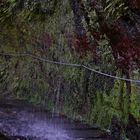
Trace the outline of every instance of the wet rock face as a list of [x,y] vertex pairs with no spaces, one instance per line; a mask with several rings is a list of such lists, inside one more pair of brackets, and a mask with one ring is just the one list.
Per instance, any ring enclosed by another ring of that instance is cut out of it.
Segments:
[[129,120],[126,130],[126,136],[131,140],[140,140],[140,127],[139,123],[134,117],[132,114],[129,114]]
[[129,114],[129,117],[127,126],[123,125],[124,124],[120,122],[117,118],[118,117],[113,116],[111,123],[110,129],[111,133],[109,134],[111,134],[111,138],[114,140],[122,140],[126,139],[124,137],[124,131],[125,133],[127,138],[131,140],[140,140],[140,127],[139,123],[136,118],[133,118],[135,117],[131,114]]
[[5,134],[0,133],[0,140],[11,140],[9,138],[4,135]]
[[4,134],[0,133],[0,140],[39,140],[37,138],[33,137],[29,137],[15,136],[6,136],[6,134]]
[[113,116],[111,123],[110,129],[111,131],[111,138],[114,140],[123,140],[122,133],[122,128],[121,124],[118,120],[117,117]]

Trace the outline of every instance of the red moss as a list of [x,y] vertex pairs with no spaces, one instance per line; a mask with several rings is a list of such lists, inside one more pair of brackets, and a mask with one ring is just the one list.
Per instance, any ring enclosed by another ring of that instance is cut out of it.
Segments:
[[112,48],[112,52],[119,68],[123,69],[125,71],[130,71],[136,68],[140,68],[140,1],[138,0],[129,0],[125,1],[132,13],[132,15],[129,15],[123,16],[116,21],[110,24],[110,22],[106,19],[101,1],[93,0],[91,2],[91,6],[94,8],[98,16],[99,21],[102,32],[106,34],[110,40],[110,41]]
[[79,56],[83,56],[81,57],[85,56],[90,53],[95,57],[96,55],[96,49],[97,45],[94,41],[94,43],[89,42],[89,40],[86,35],[81,36],[75,35],[67,35],[66,38],[67,43],[68,41],[68,46],[77,53],[81,55]]
[[112,51],[115,59],[119,67],[125,70],[132,70],[138,67],[140,67],[140,31],[136,25],[133,25],[133,27],[130,23],[129,25],[130,19],[129,22],[124,18],[123,17],[118,20],[119,21],[114,22],[112,27],[110,28],[106,34],[107,34],[110,40],[112,47]]

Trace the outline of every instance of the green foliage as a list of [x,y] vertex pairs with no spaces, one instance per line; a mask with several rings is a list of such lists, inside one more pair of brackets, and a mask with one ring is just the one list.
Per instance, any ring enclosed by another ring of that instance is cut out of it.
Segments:
[[0,4],[0,23],[5,25],[6,24],[11,24],[14,20],[15,19],[22,15],[22,18],[24,18],[28,20],[29,21],[39,20],[43,20],[43,22],[47,18],[54,15],[55,14],[58,7],[60,3],[60,1],[54,0],[40,1],[16,0],[8,0],[6,1],[2,1]]
[[[117,116],[121,120],[126,123],[128,118],[127,109],[128,103],[126,93],[126,86],[122,84],[123,86],[123,92],[121,92],[121,82],[96,74],[92,72],[81,69],[61,66],[49,64],[44,62],[40,62],[29,57],[8,57],[0,56],[0,95],[6,97],[13,96],[17,98],[23,98],[33,103],[40,104],[47,107],[47,109],[56,110],[67,114],[72,117],[81,119],[91,123],[96,123],[100,126],[107,128],[109,128],[110,122],[113,115]],[[55,0],[44,3],[37,1],[36,3],[32,3],[23,8],[18,8],[18,3],[14,0],[10,1],[4,1],[0,10],[0,32],[1,30],[0,39],[0,52],[7,53],[31,53],[40,57],[51,60],[70,63],[78,63],[83,64],[100,71],[113,75],[117,75],[119,72],[114,69],[116,69],[109,42],[105,36],[98,42],[100,46],[97,46],[98,59],[95,61],[92,55],[88,55],[80,58],[79,55],[73,51],[66,40],[65,33],[74,34],[73,19],[69,5],[67,4],[65,0],[59,1],[58,5],[54,7]],[[112,17],[119,18],[123,13],[127,9],[121,0],[114,1],[108,0],[106,2],[105,9],[108,14],[107,17]],[[139,92],[138,85],[133,85],[132,95],[131,112],[136,118],[140,119],[139,110],[140,105],[137,97]],[[42,43],[40,38],[43,33],[48,33],[53,38],[52,45],[48,46]],[[90,23],[92,27],[97,20],[95,17],[95,13],[92,11],[89,15],[92,19]],[[90,39],[92,38],[90,33],[87,33]],[[120,109],[120,101],[123,107]],[[14,17],[12,13],[16,13]],[[83,26],[87,28],[87,24]],[[95,25],[98,29],[98,24]],[[3,26],[4,24],[8,26]]]
[[105,9],[106,13],[106,17],[109,18],[111,17],[113,19],[118,19],[120,17],[129,13],[128,8],[123,0],[114,0],[116,1],[112,0],[106,0],[105,3],[106,3],[105,6],[106,4]]

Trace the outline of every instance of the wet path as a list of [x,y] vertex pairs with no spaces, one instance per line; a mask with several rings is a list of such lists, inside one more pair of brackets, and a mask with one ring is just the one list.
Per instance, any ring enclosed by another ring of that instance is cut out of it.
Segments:
[[[31,106],[31,105],[23,103],[16,101],[2,100],[0,103],[0,132],[3,132],[7,134],[5,135],[13,136],[13,140],[14,140],[14,135],[15,136],[22,136],[28,138],[25,140],[109,140],[106,135],[105,133],[94,127],[90,127],[86,124],[77,121],[73,121],[63,116],[57,115],[58,114],[53,114],[47,111],[42,111],[39,109]],[[15,140],[17,140],[17,138],[15,138]]]

